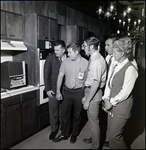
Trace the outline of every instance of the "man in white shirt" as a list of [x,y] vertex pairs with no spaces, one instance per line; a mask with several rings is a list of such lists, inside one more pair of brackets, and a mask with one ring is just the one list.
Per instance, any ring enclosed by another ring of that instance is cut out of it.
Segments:
[[90,37],[84,41],[83,45],[86,55],[88,55],[90,56],[86,79],[85,84],[85,96],[82,100],[83,106],[85,110],[87,110],[88,119],[89,125],[89,127],[91,131],[91,137],[88,139],[83,139],[83,142],[87,143],[91,143],[90,141],[92,140],[92,145],[91,149],[100,149],[100,136],[99,117],[99,110],[102,99],[102,89],[104,86],[106,81],[107,69],[106,63],[105,60],[99,52],[99,41],[97,38],[93,37]]
[[[108,38],[105,42],[105,50],[108,54],[105,59],[106,60],[108,72],[109,72],[110,67],[111,65],[111,69],[117,62],[114,60],[113,53],[113,43],[118,39],[116,38]],[[108,134],[106,135],[106,139],[104,145],[104,146],[108,147],[109,145],[108,138]],[[103,99],[103,101],[105,96],[106,98],[106,94],[109,94],[107,93],[108,89],[108,86],[105,86],[105,90],[103,90],[107,92],[104,93]],[[108,112],[106,113],[111,113],[109,112],[108,111],[104,109],[104,108],[103,106],[104,111]],[[107,80],[106,84],[108,82],[108,78]]]
[[109,70],[109,67],[114,58],[113,57],[113,44],[115,40],[116,42],[117,38],[108,38],[105,42],[105,50],[108,54],[105,59],[107,63],[108,67]]

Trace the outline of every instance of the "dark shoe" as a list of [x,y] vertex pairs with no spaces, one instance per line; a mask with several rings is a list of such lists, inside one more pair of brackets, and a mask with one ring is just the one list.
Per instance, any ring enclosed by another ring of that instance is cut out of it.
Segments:
[[57,133],[58,132],[51,132],[50,136],[49,137],[50,140],[53,140],[55,137]]
[[86,143],[92,143],[92,138],[91,137],[88,139],[83,139],[83,142]]
[[105,147],[109,147],[109,141],[105,141],[104,144]]
[[53,142],[58,142],[62,140],[67,140],[68,138],[68,136],[64,136],[60,135],[55,139],[54,138]]
[[75,143],[77,139],[77,136],[72,135],[70,139],[70,143]]
[[[92,150],[92,148],[88,149],[91,150]],[[96,149],[100,149],[102,148],[98,148]]]

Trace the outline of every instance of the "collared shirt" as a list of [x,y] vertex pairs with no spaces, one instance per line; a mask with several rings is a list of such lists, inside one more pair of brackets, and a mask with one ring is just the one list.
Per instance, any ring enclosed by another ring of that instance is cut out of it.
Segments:
[[113,55],[110,55],[108,54],[105,59],[107,63],[108,64],[109,64],[109,60],[113,58]]
[[[109,86],[108,86],[111,75],[113,69],[118,62],[119,61],[115,61],[114,57],[112,57],[110,66],[108,70],[107,76],[106,87],[105,85],[104,96],[103,94],[102,99],[106,99],[105,98],[109,99],[110,95],[110,91]],[[108,58],[109,58],[109,57],[108,56]]]
[[81,88],[83,86],[84,76],[88,65],[88,61],[84,58],[80,56],[77,60],[73,61],[69,58],[67,58],[63,61],[61,65],[60,70],[65,76],[65,84],[68,88],[73,89]]
[[[106,94],[106,96],[104,97],[109,98],[112,105],[116,105],[117,103],[121,102],[127,98],[131,92],[134,86],[135,82],[136,78],[137,80],[138,74],[138,73],[134,66],[129,66],[126,71],[125,74],[125,75],[122,88],[120,92],[113,98],[110,99],[110,93],[110,91],[111,93],[110,88],[106,88],[105,92]],[[111,84],[113,77],[121,68],[122,70],[122,67],[130,60],[126,59],[121,63],[117,63],[117,66],[115,67],[113,75],[110,80],[110,84]],[[111,74],[111,72],[109,72],[109,77]],[[108,70],[111,71],[111,70],[112,69]]]
[[86,78],[85,86],[90,86],[92,85],[94,80],[96,80],[100,82],[100,83],[99,87],[101,88],[105,85],[106,79],[107,70],[106,63],[104,59],[98,51],[95,51],[91,56],[90,58],[91,60],[89,68],[87,75],[87,80]]
[[68,57],[64,54],[61,58],[60,58],[61,63],[62,62]]

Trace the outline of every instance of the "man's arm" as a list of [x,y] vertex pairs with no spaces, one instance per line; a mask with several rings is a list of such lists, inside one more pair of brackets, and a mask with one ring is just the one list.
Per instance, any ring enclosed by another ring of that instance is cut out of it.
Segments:
[[51,83],[51,70],[52,72],[51,63],[52,63],[50,57],[48,56],[45,62],[44,67],[44,78],[45,90],[46,92],[52,90]]
[[59,73],[57,81],[57,85],[56,96],[57,100],[62,100],[62,96],[60,91],[63,79],[64,75],[64,73],[60,72]]
[[99,87],[99,81],[98,80],[94,80],[92,85],[91,88],[90,92],[86,100],[85,101],[84,105],[84,109],[87,110],[89,106],[90,102],[93,98]]

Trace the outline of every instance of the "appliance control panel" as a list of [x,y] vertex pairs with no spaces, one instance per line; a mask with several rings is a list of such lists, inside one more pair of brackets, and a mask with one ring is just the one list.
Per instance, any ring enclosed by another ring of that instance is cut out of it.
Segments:
[[26,85],[26,81],[24,77],[23,76],[21,77],[13,78],[9,79],[11,80],[10,85],[11,88],[13,88]]

